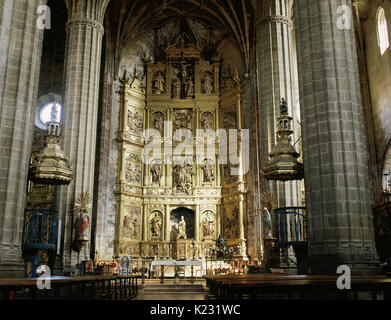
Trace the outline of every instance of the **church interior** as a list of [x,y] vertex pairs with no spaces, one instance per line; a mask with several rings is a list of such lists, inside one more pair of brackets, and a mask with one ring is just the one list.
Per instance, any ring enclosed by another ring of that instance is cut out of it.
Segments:
[[[56,298],[93,299],[158,299],[171,288],[171,299],[277,298],[376,299],[391,299],[391,8],[391,0],[0,0],[0,290],[4,299]],[[351,288],[340,288],[339,276],[351,283]],[[53,288],[45,287],[44,275]]]

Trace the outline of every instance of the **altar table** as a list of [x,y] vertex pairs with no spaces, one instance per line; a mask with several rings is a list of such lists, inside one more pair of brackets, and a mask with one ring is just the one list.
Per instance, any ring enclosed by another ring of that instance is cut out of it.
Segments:
[[200,266],[201,268],[201,274],[203,274],[203,265],[202,261],[175,261],[153,260],[151,264],[151,271],[154,271],[154,267],[157,266],[161,266],[161,283],[164,283],[164,266],[176,266],[174,265],[183,266],[191,266],[191,282],[194,282],[194,274],[193,270],[194,266]]

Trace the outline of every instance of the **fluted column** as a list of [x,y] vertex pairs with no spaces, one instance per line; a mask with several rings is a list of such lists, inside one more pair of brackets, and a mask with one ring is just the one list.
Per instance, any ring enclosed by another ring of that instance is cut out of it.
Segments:
[[369,273],[375,271],[376,256],[369,185],[367,142],[360,91],[354,29],[339,29],[337,21],[342,17],[338,7],[343,5],[351,7],[351,1],[333,0],[295,0],[295,17],[298,57],[298,63],[303,139],[303,145],[308,223],[310,264],[313,273],[336,274],[337,266],[344,264],[350,265],[353,273]]
[[[76,261],[71,249],[72,231],[72,211],[75,199],[83,191],[92,195],[94,187],[94,174],[99,88],[102,39],[104,31],[102,23],[108,0],[67,0],[68,20],[66,27],[67,33],[65,59],[64,96],[65,120],[63,143],[64,151],[68,155],[73,166],[74,179],[70,185],[61,189],[58,198],[58,209],[66,224],[64,238],[64,262],[65,266],[74,265]],[[82,260],[89,251],[88,246],[83,253]]]
[[27,176],[31,151],[32,133],[34,123],[42,48],[43,30],[37,27],[37,20],[39,16],[37,12],[38,6],[46,4],[46,0],[2,0],[0,4],[0,276],[22,276],[24,270],[21,252],[21,243],[23,227],[24,210],[26,203],[26,192]]
[[[269,158],[269,154],[276,142],[276,119],[279,115],[280,98],[284,97],[288,103],[289,107],[289,112],[294,118],[293,128],[295,141],[300,135],[298,131],[301,129],[296,126],[296,110],[299,106],[295,105],[296,97],[294,89],[294,77],[292,41],[292,31],[291,8],[292,0],[263,0],[256,25],[256,52],[259,95],[261,155],[262,166]],[[291,206],[296,206],[300,204],[300,187],[298,181],[288,182],[273,182],[263,179],[262,185],[263,192],[271,192],[277,200],[278,207]]]

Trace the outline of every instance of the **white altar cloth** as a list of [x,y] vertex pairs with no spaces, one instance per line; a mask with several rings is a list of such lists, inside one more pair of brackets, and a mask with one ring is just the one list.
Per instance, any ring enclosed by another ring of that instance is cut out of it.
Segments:
[[202,271],[203,271],[203,265],[202,261],[175,261],[153,260],[151,264],[151,269],[149,270],[153,271],[154,270],[154,266],[173,266],[177,265],[182,266],[200,266]]

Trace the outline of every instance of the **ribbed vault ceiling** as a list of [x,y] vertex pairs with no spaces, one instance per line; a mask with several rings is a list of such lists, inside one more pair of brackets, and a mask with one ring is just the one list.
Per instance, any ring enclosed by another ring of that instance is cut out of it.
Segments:
[[[108,28],[117,53],[130,41],[150,30],[162,30],[164,26],[169,24],[186,25],[192,29],[195,25],[202,26],[209,32],[200,33],[194,32],[195,40],[202,46],[208,46],[210,41],[209,37],[217,35],[212,31],[219,30],[220,37],[230,37],[232,41],[240,51],[243,60],[243,64],[247,70],[249,68],[251,55],[254,27],[255,0],[118,0],[114,1],[112,0],[108,6],[106,18],[106,25],[109,24]],[[181,35],[175,33],[169,35],[172,39],[168,39],[174,41]],[[219,39],[213,39],[215,45]]]

